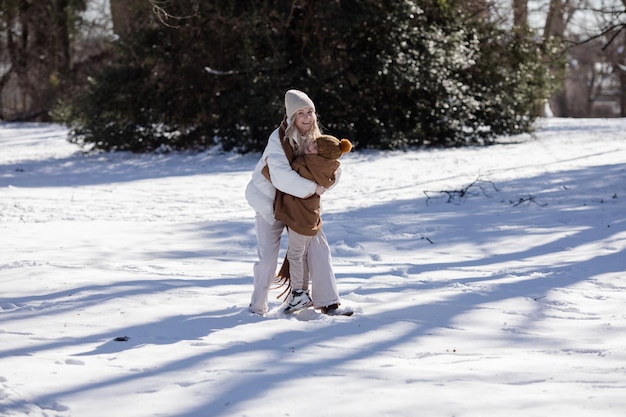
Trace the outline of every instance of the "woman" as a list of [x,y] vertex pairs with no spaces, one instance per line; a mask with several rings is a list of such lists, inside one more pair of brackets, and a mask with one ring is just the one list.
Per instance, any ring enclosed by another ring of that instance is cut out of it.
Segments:
[[[288,245],[286,257],[282,267],[277,276],[278,282],[288,286],[286,292],[291,289],[291,293],[288,297],[284,312],[294,312],[313,305],[307,291],[309,278],[307,259],[308,249],[311,241],[322,227],[321,210],[321,197],[315,194],[305,199],[295,197],[277,190],[274,205],[274,217],[284,222],[288,230]],[[322,135],[308,143],[304,150],[304,154],[296,157],[291,164],[292,169],[304,178],[314,181],[325,188],[331,188],[335,185],[337,177],[336,173],[341,165],[338,159],[342,154],[350,151],[352,147],[351,142],[345,138],[341,140],[329,135]]]
[[[303,178],[291,168],[291,163],[296,156],[304,153],[304,144],[321,135],[316,116],[314,103],[304,92],[297,90],[288,90],[285,95],[286,114],[280,126],[272,132],[262,156],[255,168],[246,190],[246,198],[251,207],[256,211],[256,231],[258,246],[257,250],[259,259],[254,265],[254,287],[249,308],[252,313],[263,315],[268,311],[268,294],[276,273],[280,241],[285,224],[274,218],[274,202],[276,189],[299,198],[307,198],[315,193],[321,195],[325,192],[325,188],[310,180]],[[323,230],[320,229],[310,243],[307,260],[309,272],[313,285],[311,297],[315,308],[319,308],[324,313],[333,313],[338,308],[340,301],[332,268],[330,249]],[[338,171],[336,183],[339,178]]]

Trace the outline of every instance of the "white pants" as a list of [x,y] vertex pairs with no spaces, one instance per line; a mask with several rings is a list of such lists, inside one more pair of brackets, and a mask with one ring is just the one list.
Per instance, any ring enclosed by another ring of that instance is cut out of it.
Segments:
[[[268,310],[268,294],[276,274],[280,245],[280,241],[285,225],[282,221],[275,221],[271,224],[265,221],[263,217],[257,213],[256,218],[257,251],[259,260],[254,264],[253,272],[254,272],[253,290],[249,310],[258,314],[265,314]],[[307,261],[312,287],[311,296],[316,308],[323,307],[340,302],[336,284],[335,276],[332,269],[332,260],[329,246],[323,230],[320,229],[316,235],[311,240],[308,251]]]

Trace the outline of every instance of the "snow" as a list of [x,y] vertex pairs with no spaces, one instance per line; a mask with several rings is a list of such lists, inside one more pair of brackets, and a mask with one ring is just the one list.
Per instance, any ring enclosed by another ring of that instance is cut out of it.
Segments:
[[503,143],[489,147],[401,152],[359,151],[342,157],[342,183],[323,196],[325,229],[332,250],[342,306],[357,311],[352,317],[328,317],[310,309],[288,317],[278,313],[277,289],[270,294],[272,311],[264,318],[247,312],[256,252],[253,217],[242,193],[259,154],[178,153],[139,155],[124,153],[82,153],[66,140],[66,128],[49,124],[0,124],[0,415],[5,416],[91,417],[108,416],[254,417],[301,416],[538,416],[623,416],[626,402],[626,119],[546,119],[539,120],[536,134],[501,139]]

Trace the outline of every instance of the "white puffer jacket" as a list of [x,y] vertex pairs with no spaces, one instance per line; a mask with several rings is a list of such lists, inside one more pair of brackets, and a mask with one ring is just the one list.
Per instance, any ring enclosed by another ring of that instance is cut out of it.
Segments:
[[[266,147],[252,174],[252,177],[246,188],[245,196],[250,206],[256,211],[261,214],[266,221],[271,224],[275,221],[273,208],[276,189],[299,198],[306,198],[315,193],[316,183],[302,177],[292,169],[280,142],[278,127],[270,136]],[[272,183],[268,181],[262,173],[262,169],[268,164]],[[338,171],[335,186],[338,181],[340,173]]]

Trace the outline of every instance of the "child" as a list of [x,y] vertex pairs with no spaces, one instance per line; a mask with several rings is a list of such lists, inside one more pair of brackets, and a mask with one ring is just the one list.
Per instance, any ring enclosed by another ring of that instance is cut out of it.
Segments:
[[[288,229],[288,247],[286,259],[278,276],[284,280],[290,280],[292,291],[284,312],[293,312],[311,306],[312,301],[308,294],[308,278],[307,255],[309,244],[322,225],[321,214],[321,202],[320,195],[314,194],[307,198],[299,198],[278,191],[275,198],[274,212],[275,218],[284,222]],[[292,169],[302,177],[315,182],[325,188],[331,187],[335,184],[337,171],[340,165],[338,159],[342,154],[351,151],[352,143],[346,139],[339,140],[331,135],[323,135],[305,142],[304,154],[298,156],[292,163]],[[288,269],[288,276],[280,276],[286,274]]]

